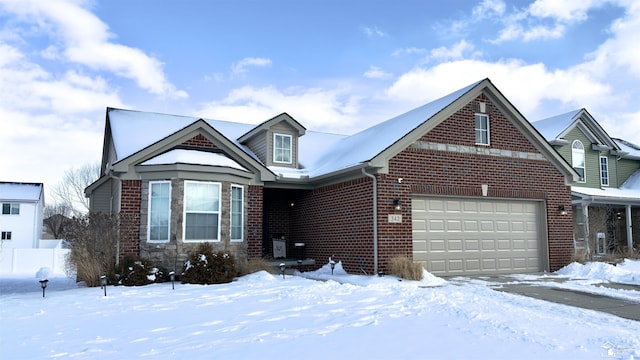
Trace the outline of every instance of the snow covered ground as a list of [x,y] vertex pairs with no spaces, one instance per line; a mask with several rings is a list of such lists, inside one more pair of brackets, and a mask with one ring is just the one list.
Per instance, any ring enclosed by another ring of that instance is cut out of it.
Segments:
[[[5,359],[42,359],[46,358],[105,359],[139,358],[160,359],[401,359],[640,359],[640,323],[599,312],[552,303],[492,290],[490,280],[457,278],[446,281],[426,273],[422,282],[402,281],[392,277],[369,277],[345,274],[338,262],[333,276],[328,266],[315,272],[283,277],[262,272],[243,277],[229,284],[208,286],[177,284],[165,283],[139,287],[107,286],[107,297],[100,288],[80,288],[67,278],[51,278],[44,299],[37,278],[0,278],[0,358]],[[616,267],[604,263],[572,264],[554,274],[509,276],[509,281],[516,283],[532,282],[589,291],[640,302],[640,291],[609,289],[593,285],[615,282],[640,285],[640,260],[628,260]]]

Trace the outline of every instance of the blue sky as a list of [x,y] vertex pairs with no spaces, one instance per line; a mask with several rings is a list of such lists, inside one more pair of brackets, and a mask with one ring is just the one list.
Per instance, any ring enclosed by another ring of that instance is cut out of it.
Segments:
[[350,134],[488,77],[529,121],[533,121],[585,107],[610,135],[640,144],[640,1],[562,1],[558,0],[512,1],[493,0],[475,1],[270,1],[46,0],[0,0],[0,142],[6,149],[0,159],[1,181],[43,181],[48,188],[58,182],[66,169],[100,161],[106,106],[251,123],[259,123],[286,110],[308,129]]

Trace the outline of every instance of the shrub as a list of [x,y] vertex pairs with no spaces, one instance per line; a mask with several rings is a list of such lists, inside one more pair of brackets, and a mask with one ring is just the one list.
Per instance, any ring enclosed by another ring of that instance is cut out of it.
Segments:
[[67,260],[66,268],[70,275],[74,272],[78,281],[84,281],[88,287],[100,286],[100,278],[103,274],[112,279],[115,274],[115,251],[118,238],[117,216],[111,214],[93,213],[86,216],[73,218],[65,225],[64,234],[71,247]]
[[182,283],[201,284],[212,284],[227,283],[232,281],[236,274],[236,268],[234,256],[228,253],[220,251],[216,253],[213,252],[213,246],[209,243],[203,243],[197,246],[195,251],[190,254],[188,259],[185,264],[181,279]]
[[390,271],[392,275],[408,280],[414,280],[419,281],[423,279],[423,266],[419,263],[415,263],[407,257],[395,257],[390,260]]
[[163,281],[164,279],[164,271],[142,260],[126,258],[121,271],[121,276],[119,283],[125,286],[140,286]]

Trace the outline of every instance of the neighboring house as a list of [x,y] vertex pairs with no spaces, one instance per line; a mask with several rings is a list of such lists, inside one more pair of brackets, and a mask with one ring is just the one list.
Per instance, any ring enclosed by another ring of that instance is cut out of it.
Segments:
[[1,205],[0,222],[0,233],[1,249],[35,248],[39,248],[43,230],[43,220],[44,198],[43,183],[38,183],[0,182],[0,201]]
[[640,146],[627,141],[610,137],[606,132],[585,108],[532,123],[536,128],[573,167],[581,177],[572,185],[575,248],[577,252],[582,252],[588,255],[603,255],[611,253],[626,255],[631,251],[637,253],[640,243]]
[[349,136],[308,131],[286,112],[257,125],[107,108],[101,177],[86,189],[93,211],[119,213],[121,218],[120,256],[141,256],[178,272],[190,251],[203,241],[211,242],[217,250],[232,251],[240,261],[264,257],[290,257],[304,251],[304,258],[316,259],[321,266],[331,257],[342,262],[347,271],[373,273],[388,271],[389,261],[399,255],[423,263],[428,271],[441,275],[505,273],[555,270],[569,263],[574,252],[571,216],[560,209],[571,208],[570,184],[578,175],[487,78],[406,113]]

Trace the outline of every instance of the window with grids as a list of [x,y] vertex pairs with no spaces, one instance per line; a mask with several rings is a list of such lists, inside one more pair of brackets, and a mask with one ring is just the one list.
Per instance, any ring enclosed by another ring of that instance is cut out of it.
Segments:
[[484,114],[475,114],[475,126],[476,144],[483,145],[489,145],[490,143],[489,123],[489,119],[488,115]]
[[149,185],[148,239],[151,242],[165,242],[169,241],[171,208],[171,183],[168,181],[164,181],[160,182],[150,182]]
[[604,156],[600,156],[600,165],[601,185],[604,186],[609,186],[609,176],[608,161],[608,157]]
[[231,185],[231,212],[230,210],[231,217],[230,227],[231,241],[243,241],[244,210],[243,212],[244,206],[243,187],[235,185]]
[[185,181],[184,200],[185,216],[184,237],[185,241],[218,241],[220,238],[219,230],[220,226],[220,189],[221,187],[219,183],[189,181]]
[[579,182],[586,182],[585,173],[585,154],[584,147],[583,143],[579,140],[574,140],[572,144],[572,166],[580,176]]
[[274,134],[273,155],[273,159],[274,163],[283,163],[292,164],[292,135]]
[[2,214],[5,215],[19,215],[20,211],[20,204],[18,203],[2,203]]

